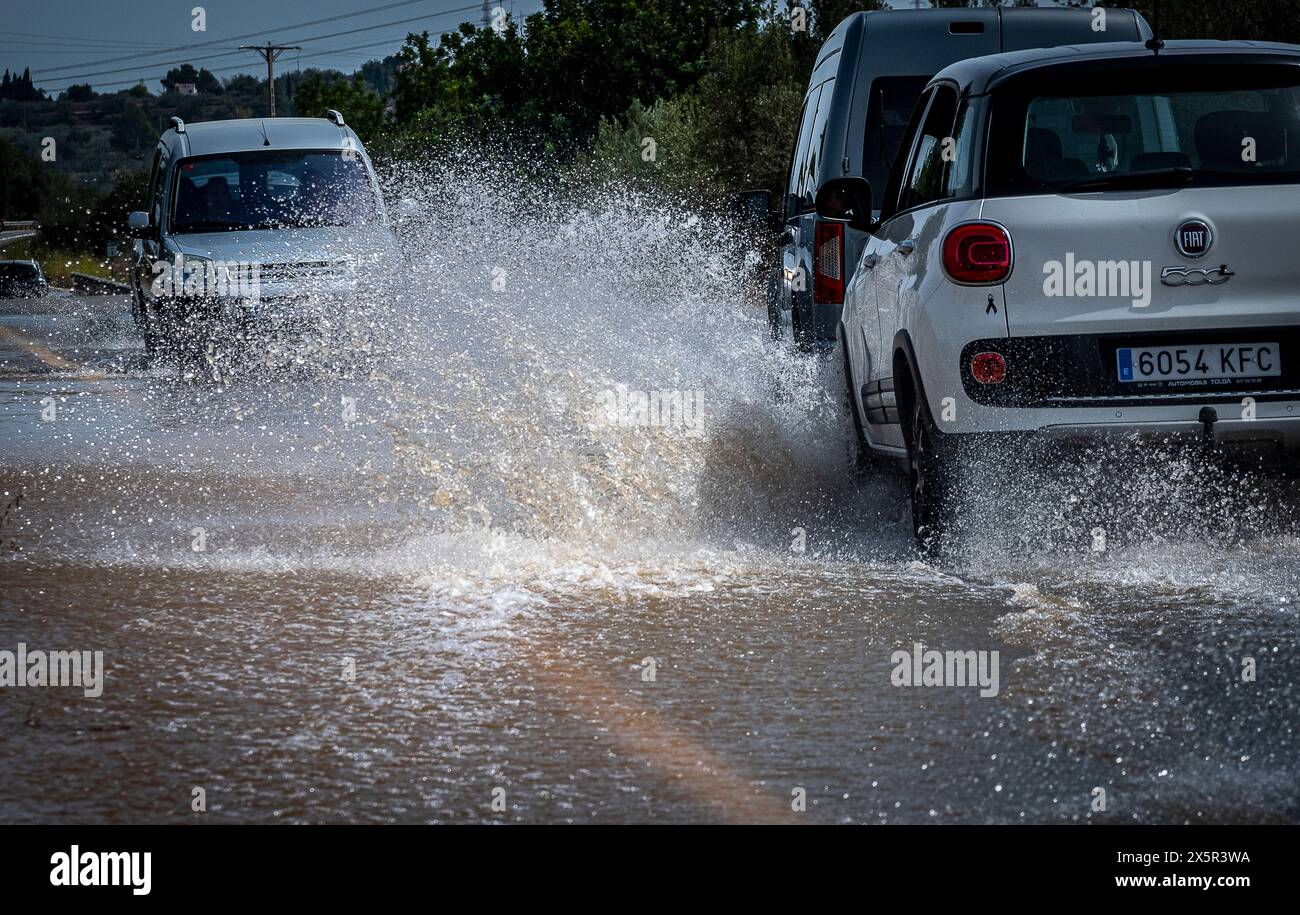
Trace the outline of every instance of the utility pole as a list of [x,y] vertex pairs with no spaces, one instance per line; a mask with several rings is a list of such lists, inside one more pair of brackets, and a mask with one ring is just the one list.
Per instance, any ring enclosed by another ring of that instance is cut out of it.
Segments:
[[276,46],[268,43],[264,46],[241,46],[240,49],[255,51],[265,59],[267,67],[268,98],[269,106],[269,117],[276,118],[273,65],[283,52],[289,50],[301,50],[301,46]]

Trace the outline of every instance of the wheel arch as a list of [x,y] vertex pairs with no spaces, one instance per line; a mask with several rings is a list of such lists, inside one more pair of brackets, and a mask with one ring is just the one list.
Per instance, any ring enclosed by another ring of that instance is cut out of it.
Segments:
[[900,425],[904,441],[910,449],[912,443],[911,415],[918,397],[925,398],[923,385],[919,374],[915,352],[911,339],[906,331],[900,330],[895,335],[892,347],[893,356],[892,363],[895,397]]

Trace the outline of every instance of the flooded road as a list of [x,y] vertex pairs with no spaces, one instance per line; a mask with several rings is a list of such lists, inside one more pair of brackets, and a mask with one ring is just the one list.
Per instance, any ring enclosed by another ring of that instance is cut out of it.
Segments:
[[[764,339],[764,316],[738,307],[710,313],[668,291],[663,308],[620,314],[633,291],[583,273],[562,282],[506,261],[511,286],[485,291],[451,318],[416,303],[444,301],[467,277],[446,271],[392,310],[398,355],[253,369],[222,389],[177,380],[175,368],[146,362],[124,299],[55,297],[0,303],[0,650],[102,651],[106,673],[101,696],[68,686],[0,689],[0,822],[742,822],[746,823],[1300,822],[1299,545],[1295,483],[1199,465],[1186,456],[1114,452],[1051,461],[1013,454],[971,494],[967,538],[942,559],[923,563],[909,543],[905,486],[885,469],[856,481],[847,474],[847,428],[832,367],[796,359]],[[900,661],[917,647],[998,655],[992,687],[898,685]],[[703,418],[654,424],[610,404],[618,387],[682,398],[699,392]],[[607,304],[570,320],[594,288]]]

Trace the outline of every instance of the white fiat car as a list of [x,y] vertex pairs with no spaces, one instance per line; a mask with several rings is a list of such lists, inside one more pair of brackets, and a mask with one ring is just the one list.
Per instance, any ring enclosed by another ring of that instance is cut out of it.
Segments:
[[[950,66],[932,79],[915,111],[886,188],[874,189],[857,176],[828,180],[817,192],[818,214],[871,233],[846,293],[839,335],[853,416],[862,447],[906,458],[911,479],[913,528],[923,545],[942,532],[949,517],[962,445],[985,433],[1040,433],[1068,437],[1121,433],[1271,451],[1280,456],[1300,446],[1300,259],[1291,251],[1300,211],[1300,47],[1243,42],[1150,42],[1051,48],[975,58]],[[816,255],[833,274],[843,254],[832,233]]]

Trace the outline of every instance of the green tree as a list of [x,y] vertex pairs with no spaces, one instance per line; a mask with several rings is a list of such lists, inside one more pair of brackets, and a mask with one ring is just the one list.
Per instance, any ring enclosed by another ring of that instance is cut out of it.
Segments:
[[69,193],[75,188],[67,179],[34,156],[25,153],[10,141],[0,138],[0,219],[23,220],[36,218],[52,199]]
[[1300,42],[1300,0],[1233,0],[1229,3],[1196,3],[1147,0],[1108,0],[1098,5],[1136,8],[1154,26],[1158,26],[1161,37],[1168,39],[1254,40],[1291,43]]
[[43,91],[34,87],[29,69],[25,68],[20,76],[16,71],[11,76],[7,68],[0,82],[0,99],[7,99],[26,102],[37,101],[44,99],[45,95]]
[[546,130],[535,93],[528,83],[524,47],[518,29],[511,23],[502,35],[464,23],[458,32],[443,36],[436,46],[427,33],[409,36],[398,56],[398,66],[394,79],[393,104],[396,123],[410,126],[403,132],[426,143],[447,139]]
[[199,84],[199,73],[193,65],[188,62],[178,67],[169,69],[161,81],[160,81],[164,91],[169,92],[174,91],[177,83]]
[[112,130],[110,141],[112,148],[120,152],[129,153],[136,153],[146,148],[157,139],[158,132],[152,120],[142,105],[128,103],[124,105],[117,115],[112,118]]
[[223,91],[221,82],[212,72],[205,68],[200,68],[198,75],[197,87],[199,92],[211,95],[219,94]]
[[106,242],[115,241],[122,250],[130,247],[131,238],[127,230],[126,221],[128,212],[144,209],[147,193],[148,169],[131,169],[119,171],[110,190],[96,201],[91,213],[86,240],[92,250],[102,254]]
[[87,84],[71,84],[66,88],[62,94],[62,99],[74,102],[85,102],[90,100],[94,97],[95,93],[91,85]]
[[[789,12],[771,15],[763,24],[716,30],[703,61],[703,75],[690,90],[645,108],[636,102],[622,117],[603,120],[592,153],[606,170],[645,177],[678,189],[719,198],[747,188],[765,187],[779,195],[784,187],[793,136],[815,53],[826,36],[850,13],[879,6],[871,0],[822,0],[813,4],[812,35],[792,30]],[[654,162],[646,162],[644,139],[654,139]]]
[[673,98],[693,86],[704,73],[704,56],[713,30],[735,28],[758,20],[764,7],[758,0],[544,0],[543,10],[529,17],[522,32],[511,24],[500,33],[467,24],[434,44],[427,34],[409,37],[399,56],[393,96],[397,122],[425,141],[457,133],[500,136],[566,155],[589,143],[602,119],[624,115],[635,100],[647,106],[662,98]]
[[294,110],[297,115],[305,117],[324,117],[328,109],[338,110],[364,143],[368,145],[379,138],[384,125],[384,103],[380,96],[366,86],[359,74],[349,78],[336,73],[331,74],[317,71],[306,76],[298,86],[293,99]]

